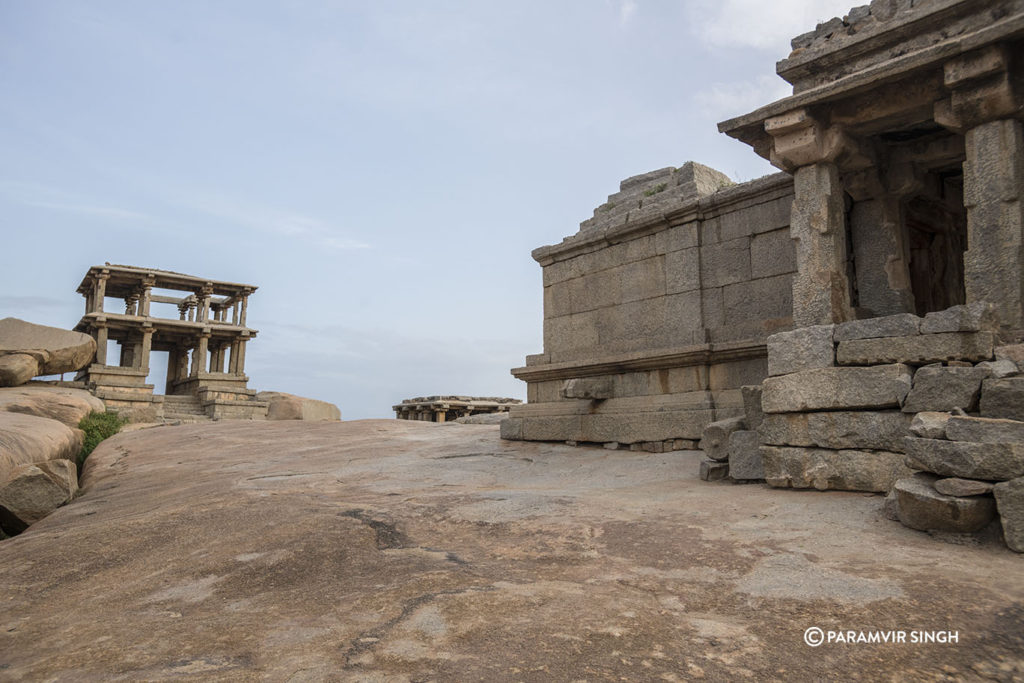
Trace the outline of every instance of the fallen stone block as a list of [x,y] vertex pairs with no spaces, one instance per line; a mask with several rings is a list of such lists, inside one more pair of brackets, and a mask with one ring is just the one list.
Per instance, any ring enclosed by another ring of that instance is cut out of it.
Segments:
[[1000,379],[987,379],[983,381],[979,406],[980,415],[984,417],[1012,419],[1024,421],[1024,377],[1007,377]]
[[887,493],[897,479],[910,475],[910,470],[904,465],[902,454],[892,452],[844,449],[840,450],[769,446],[761,446],[760,450],[763,460],[766,483],[774,487],[784,487],[867,491]]
[[740,416],[714,422],[706,426],[699,444],[708,459],[720,462],[727,461],[729,456],[729,437],[731,433],[745,428],[744,420]]
[[35,359],[38,366],[37,375],[57,374],[77,371],[90,363],[95,355],[96,347],[95,340],[87,334],[46,326],[38,325],[14,318],[0,319],[0,357],[11,355],[28,355]]
[[930,312],[925,315],[919,331],[923,334],[958,332],[997,331],[999,326],[997,310],[994,304],[986,302],[975,302],[970,304],[953,306],[942,311]]
[[339,421],[342,416],[337,406],[329,402],[302,397],[282,392],[268,391],[263,391],[258,393],[256,397],[257,401],[268,402],[267,415],[267,420]]
[[763,461],[759,449],[758,432],[750,430],[736,430],[729,435],[728,458],[730,476],[737,480],[757,480],[764,479]]
[[906,464],[913,469],[934,473],[946,477],[998,481],[1003,481],[1024,476],[1024,444],[1004,443],[996,444],[939,440],[909,437],[905,439]]
[[700,464],[700,468],[699,475],[701,480],[706,481],[716,481],[726,479],[729,475],[729,464],[726,462],[720,462],[708,460],[703,460]]
[[934,475],[918,473],[897,481],[894,488],[897,496],[899,521],[907,527],[924,531],[938,531],[960,533],[972,533],[980,530],[989,524],[994,518],[996,510],[995,501],[989,497],[956,497],[944,495],[935,490],[933,485],[936,479]]
[[989,377],[997,379],[1013,376],[1020,374],[1020,369],[1017,364],[1012,361],[1005,359],[991,361],[984,361],[978,364],[974,367],[986,369],[989,373]]
[[959,497],[968,497],[988,494],[992,492],[994,484],[990,482],[959,478],[941,478],[934,481],[934,488],[943,495]]
[[986,418],[963,416],[951,416],[946,424],[946,430],[945,437],[952,441],[987,443],[1024,443],[1024,421],[994,418]]
[[768,337],[767,341],[768,355],[768,376],[776,376],[816,368],[831,367],[835,365],[835,353],[833,341],[834,325],[817,325],[775,334]]
[[62,483],[59,477],[51,476],[38,465],[22,465],[12,471],[6,481],[0,484],[0,530],[9,535],[19,534],[32,524],[38,521],[69,500],[72,494]]
[[946,439],[946,425],[951,416],[949,412],[920,412],[914,416],[909,428],[912,435],[927,439]]
[[838,344],[836,357],[838,365],[874,365],[892,363],[905,363],[917,365],[956,360],[976,362],[992,359],[994,336],[992,332],[951,332],[938,334],[843,341]]
[[34,357],[26,354],[14,353],[0,356],[0,387],[13,387],[25,384],[34,377],[40,374],[38,362]]
[[510,418],[500,422],[500,438],[507,440],[522,440],[522,425],[523,421],[522,418]]
[[783,376],[766,378],[762,386],[762,408],[765,413],[801,412],[813,410],[827,410],[895,408],[900,406],[910,389],[912,372],[909,366],[901,364],[891,364],[872,367],[859,367],[825,368],[804,371]]
[[903,411],[908,413],[948,411],[957,408],[973,412],[977,407],[982,382],[988,375],[988,369],[973,367],[946,367],[936,365],[921,367],[914,373],[913,385],[902,407]]
[[993,491],[1003,530],[1004,539],[1008,547],[1016,552],[1024,553],[1024,477],[995,485]]
[[841,323],[835,326],[834,338],[835,342],[872,338],[899,337],[917,335],[920,329],[921,318],[910,313],[893,315],[852,321]]
[[835,449],[865,449],[901,452],[913,417],[895,410],[883,411],[831,411],[800,413],[778,413],[766,415],[758,431],[762,443],[768,445],[781,445]]
[[761,405],[762,390],[760,385],[748,385],[741,387],[741,392],[743,403],[746,428],[750,430],[755,430],[761,423],[764,417]]

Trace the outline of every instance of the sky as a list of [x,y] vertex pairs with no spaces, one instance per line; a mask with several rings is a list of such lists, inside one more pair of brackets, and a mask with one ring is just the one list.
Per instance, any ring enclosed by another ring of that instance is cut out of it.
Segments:
[[[790,94],[790,87],[774,74],[775,62],[788,56],[790,38],[850,9],[850,0],[460,0],[164,0],[0,0],[0,315],[71,329],[85,310],[76,289],[88,267],[110,261],[259,286],[249,303],[247,323],[260,332],[245,353],[250,388],[295,393],[336,403],[345,419],[392,417],[391,405],[418,395],[453,394],[525,398],[525,385],[508,372],[542,349],[542,278],[529,252],[573,234],[624,178],[694,159],[743,182],[775,171],[748,147],[717,133],[715,124]],[[165,354],[154,354],[150,381],[162,392]]]

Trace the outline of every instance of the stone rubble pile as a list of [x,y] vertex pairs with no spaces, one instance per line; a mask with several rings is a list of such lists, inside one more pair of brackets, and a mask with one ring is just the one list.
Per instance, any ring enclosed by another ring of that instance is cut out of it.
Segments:
[[757,430],[763,423],[765,416],[761,408],[761,386],[743,386],[741,389],[744,417],[733,417],[711,423],[705,429],[699,445],[706,457],[700,464],[700,476],[703,481],[714,481],[728,478],[736,481],[763,481],[765,477],[763,462],[759,449],[759,438]]

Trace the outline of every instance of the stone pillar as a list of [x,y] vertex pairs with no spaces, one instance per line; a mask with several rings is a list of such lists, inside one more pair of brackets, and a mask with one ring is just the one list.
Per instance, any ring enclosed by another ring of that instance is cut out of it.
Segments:
[[144,317],[148,317],[150,312],[150,303],[152,286],[149,284],[145,284],[142,290],[138,314]]
[[139,353],[137,358],[135,358],[135,366],[148,371],[149,365],[149,358],[151,350],[153,330],[151,325],[142,329],[142,341],[139,348]]
[[793,278],[793,320],[796,328],[846,321],[852,318],[849,283],[847,276],[847,258],[844,196],[836,163],[820,162],[797,169],[794,175],[795,197],[793,204],[790,233],[795,242],[797,270]]
[[108,333],[108,327],[104,324],[99,324],[96,328],[96,332],[95,337],[97,346],[96,353],[96,358],[95,362],[100,365],[106,365],[107,359]]
[[176,368],[176,381],[186,380],[189,376],[189,362],[188,349],[181,347],[177,347],[176,352],[178,355],[178,362]]
[[909,249],[904,231],[901,203],[898,197],[888,195],[855,202],[850,213],[851,240],[853,245],[859,306],[876,317],[916,311],[909,270]]
[[196,349],[193,352],[193,356],[191,374],[192,377],[198,377],[199,373],[205,370],[207,363],[208,344],[210,336],[209,331],[204,331],[200,336]]
[[135,316],[137,312],[137,306],[139,299],[138,295],[133,294],[125,298],[125,315]]
[[120,359],[119,363],[120,367],[134,367],[134,358],[135,354],[134,343],[124,341],[120,341]]
[[241,305],[239,323],[240,326],[246,326],[247,304],[248,295],[242,296]]
[[1024,329],[1024,200],[1024,123],[1015,119],[1001,119],[976,126],[966,131],[966,159],[964,163],[964,202],[967,212],[968,234],[968,248],[964,255],[965,286],[967,302],[988,301],[997,304],[1001,324],[1011,329]]
[[189,308],[187,303],[179,303],[178,308],[180,319],[182,321],[186,320],[187,315]]
[[236,372],[240,375],[244,375],[244,371],[246,348],[247,343],[245,339],[243,339],[238,342],[239,356],[237,368]]
[[94,283],[93,306],[93,311],[96,312],[102,313],[104,309],[104,301],[106,285],[106,281],[109,279],[109,275],[104,274],[97,275]]
[[233,303],[232,308],[231,323],[234,325],[239,325],[239,303],[237,300]]
[[434,421],[440,423],[444,423],[446,419],[446,410],[435,410],[434,413]]
[[180,367],[182,363],[182,350],[175,346],[168,354],[168,361],[165,386],[165,394],[172,394],[175,382],[179,379],[180,371]]
[[238,356],[239,352],[238,339],[231,341],[228,368],[229,373],[234,374],[238,374]]

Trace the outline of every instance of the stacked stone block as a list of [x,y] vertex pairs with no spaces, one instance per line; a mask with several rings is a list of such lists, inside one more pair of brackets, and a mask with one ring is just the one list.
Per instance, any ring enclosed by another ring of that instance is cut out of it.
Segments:
[[761,409],[761,386],[745,386],[740,389],[743,401],[743,416],[730,418],[712,423],[706,427],[699,445],[706,457],[700,464],[700,478],[708,482],[728,478],[734,481],[764,481],[763,462],[758,448],[759,438],[756,430],[762,423],[764,415]]

